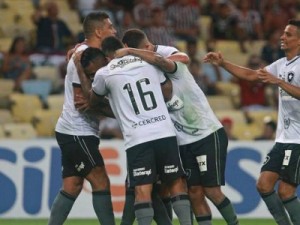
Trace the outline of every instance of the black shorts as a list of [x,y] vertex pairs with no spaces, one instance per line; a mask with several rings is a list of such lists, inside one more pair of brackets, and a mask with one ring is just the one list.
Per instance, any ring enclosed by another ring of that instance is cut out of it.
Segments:
[[224,129],[222,128],[217,131],[203,139],[193,143],[185,145],[180,146],[180,152],[184,168],[187,174],[187,182],[188,186],[195,186],[200,185],[206,187],[211,187],[220,186],[225,184],[225,168],[227,152],[228,143],[228,139]]
[[298,185],[300,182],[300,148],[300,144],[276,143],[275,144],[271,150],[267,155],[263,165],[261,169],[262,173],[264,171],[270,171],[278,173],[280,175],[280,179],[286,182],[294,185]]
[[67,177],[74,176],[86,177],[93,168],[97,166],[104,166],[104,162],[102,157],[99,151],[99,145],[100,139],[94,136],[78,136],[68,135],[56,132],[56,139],[61,150],[62,154],[62,176],[63,178]]
[[182,165],[178,148],[176,137],[169,137],[140,144],[127,149],[126,154],[127,154],[128,174],[128,183],[131,188],[138,185],[150,184],[155,183],[159,178],[162,182],[167,183],[185,175]]

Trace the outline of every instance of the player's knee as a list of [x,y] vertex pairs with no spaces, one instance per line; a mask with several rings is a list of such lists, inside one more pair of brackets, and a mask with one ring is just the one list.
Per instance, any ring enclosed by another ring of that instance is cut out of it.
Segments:
[[214,203],[217,204],[223,201],[225,197],[224,193],[222,191],[220,186],[215,186],[217,187],[206,187],[204,188],[205,196],[209,199]]
[[256,182],[256,187],[257,191],[261,194],[268,193],[272,191],[273,191],[273,186],[272,188],[267,185],[266,184],[266,183],[259,179],[257,183]]
[[205,199],[205,196],[203,190],[200,188],[195,186],[191,186],[190,188],[189,186],[188,193],[191,200],[192,201],[200,201]]

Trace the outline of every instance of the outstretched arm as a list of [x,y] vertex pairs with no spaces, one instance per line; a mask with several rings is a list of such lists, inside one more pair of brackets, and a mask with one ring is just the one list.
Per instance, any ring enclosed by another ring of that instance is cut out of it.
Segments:
[[177,52],[177,53],[171,55],[167,57],[169,59],[173,61],[178,61],[185,64],[189,64],[190,62],[189,56],[185,53],[181,52]]
[[124,48],[116,51],[115,56],[116,57],[121,57],[125,55],[133,55],[141,58],[147,62],[154,65],[158,66],[163,71],[168,73],[172,73],[176,70],[176,66],[174,62],[172,60],[165,58],[159,54],[155,52],[147,50],[131,48]]
[[224,59],[221,53],[211,52],[210,52],[204,57],[203,61],[206,63],[209,63],[222,67],[230,73],[236,77],[242,79],[250,81],[259,81],[258,72],[259,71],[254,70],[241,66],[234,64]]

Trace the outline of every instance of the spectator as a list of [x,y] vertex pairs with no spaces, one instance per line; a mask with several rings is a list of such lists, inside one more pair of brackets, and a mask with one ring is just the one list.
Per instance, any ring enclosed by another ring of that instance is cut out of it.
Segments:
[[199,48],[198,41],[195,39],[191,40],[187,40],[185,43],[185,46],[186,52],[190,59],[194,59],[199,60],[201,61],[202,57],[203,57],[205,52],[203,52],[199,51]]
[[172,32],[170,28],[166,23],[165,15],[164,10],[158,7],[154,7],[151,11],[152,19],[151,24],[146,28],[144,30],[150,41],[155,44],[174,46],[175,44],[175,38],[172,34]]
[[225,117],[221,119],[221,122],[225,130],[229,140],[237,140],[237,139],[232,133],[233,125],[233,121],[232,119],[228,117]]
[[59,11],[58,7],[56,3],[52,1],[53,2],[47,2],[44,9],[48,12],[46,16],[42,16],[43,12],[43,8],[37,9],[33,15],[32,14],[32,19],[37,28],[36,31],[36,46],[35,44],[36,51],[44,53],[64,53],[69,45],[74,43],[75,39],[67,24],[62,20],[58,18]]
[[277,30],[272,33],[271,34],[267,40],[266,44],[263,47],[261,53],[261,58],[268,64],[270,64],[280,58],[284,57],[284,51],[281,50],[280,45],[280,41],[281,31]]
[[284,30],[285,26],[288,22],[289,18],[289,14],[283,9],[280,6],[280,1],[276,0],[265,0],[262,4],[262,11],[261,15],[263,15],[263,29],[266,36],[264,37],[267,37],[272,33],[277,30],[281,30],[280,31]]
[[[266,86],[265,83],[259,82],[253,82],[241,79],[236,79],[236,82],[239,84],[240,88],[240,102],[241,106],[244,111],[255,110],[260,110],[267,109],[267,103],[265,95],[265,90]],[[247,65],[250,68],[254,70],[261,68],[263,68],[264,64],[264,63],[258,55],[251,55],[249,58]]]
[[12,79],[15,81],[15,85],[14,90],[19,91],[21,91],[21,85],[23,80],[26,80],[34,78],[32,70],[31,62],[30,62],[26,47],[27,46],[26,41],[24,37],[20,36],[15,38],[14,39],[8,52],[4,54],[3,63],[2,68],[1,69],[5,79]]
[[238,36],[238,21],[236,16],[231,9],[228,3],[227,2],[223,2],[218,4],[218,8],[217,12],[212,14],[211,17],[211,23],[209,29],[210,39],[236,40]]
[[274,140],[276,132],[276,122],[274,121],[269,117],[265,117],[264,120],[264,128],[262,134],[254,139],[255,140]]
[[126,30],[131,29],[136,27],[136,23],[135,22],[131,11],[125,10],[123,13],[121,18],[119,19],[117,27],[116,26],[118,36],[121,38],[123,34]]
[[175,37],[180,40],[186,40],[197,39],[200,34],[200,30],[199,23],[200,14],[199,9],[191,4],[190,4],[189,0],[177,0],[175,3],[170,5],[167,9],[167,19],[170,24],[173,28]]
[[261,18],[259,12],[255,10],[250,9],[250,4],[248,0],[239,0],[237,13],[238,25],[238,29],[240,41],[241,51],[243,52],[247,52],[247,50],[245,47],[245,41],[248,40],[254,40],[263,39],[263,35],[261,23]]
[[219,92],[214,82],[210,81],[208,77],[204,73],[202,69],[202,65],[200,60],[194,59],[191,58],[191,61],[189,65],[189,70],[190,72],[193,76],[195,80],[198,85],[206,95],[214,95],[219,94]]
[[133,9],[133,11],[134,19],[136,23],[140,28],[144,29],[149,26],[152,22],[151,13],[152,5],[152,1],[150,0],[141,0],[140,3],[136,4]]

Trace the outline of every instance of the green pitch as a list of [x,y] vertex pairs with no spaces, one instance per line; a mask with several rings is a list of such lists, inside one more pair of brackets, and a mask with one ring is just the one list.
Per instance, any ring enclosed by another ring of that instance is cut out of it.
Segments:
[[[0,219],[0,224],[3,225],[45,225],[47,224],[47,220],[45,219]],[[243,225],[276,225],[276,224],[273,220],[269,219],[240,219],[240,224]],[[66,221],[64,225],[98,225],[100,224],[96,221],[98,220],[86,219],[70,219]],[[222,220],[213,220],[213,225],[226,225],[226,223]],[[178,220],[174,220],[173,223],[175,225],[179,225],[179,224]],[[117,220],[117,225],[119,225],[121,220]],[[155,225],[154,221],[152,225]],[[196,225],[196,222],[194,222],[194,225]]]

